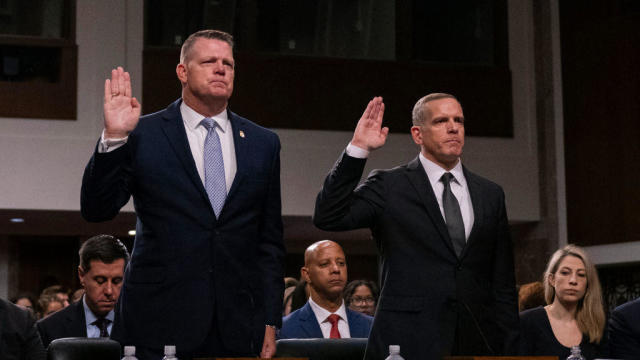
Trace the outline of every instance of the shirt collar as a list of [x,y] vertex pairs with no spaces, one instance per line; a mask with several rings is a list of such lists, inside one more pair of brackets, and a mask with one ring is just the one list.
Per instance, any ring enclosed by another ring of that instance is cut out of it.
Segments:
[[[82,298],[84,312],[85,316],[86,324],[87,326],[90,325],[98,319],[97,317],[88,306],[85,299],[86,295],[85,293]],[[113,308],[105,317],[105,318],[109,320],[113,323],[115,315]]]
[[319,324],[325,322],[328,316],[332,314],[336,314],[340,316],[340,318],[346,322],[348,322],[347,319],[346,308],[343,301],[340,307],[333,313],[332,313],[327,310],[323,308],[315,302],[313,300],[310,296],[308,301],[312,310],[314,313]]
[[443,168],[439,165],[432,161],[428,159],[420,151],[419,158],[421,163],[428,177],[429,181],[433,188],[435,184],[439,182],[443,174],[447,172],[451,173],[455,179],[460,185],[464,185],[466,182],[464,175],[463,169],[461,164],[461,160],[459,158],[456,165],[452,169],[448,171]]
[[[180,107],[180,111],[183,119],[184,124],[191,129],[194,130],[199,126],[201,122],[206,116],[200,114],[190,107],[182,100]],[[226,109],[221,112],[211,117],[218,125],[223,133],[227,130],[229,125],[229,121],[227,111]]]

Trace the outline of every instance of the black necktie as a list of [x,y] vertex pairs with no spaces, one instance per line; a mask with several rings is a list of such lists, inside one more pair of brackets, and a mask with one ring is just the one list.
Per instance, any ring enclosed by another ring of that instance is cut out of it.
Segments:
[[443,206],[447,228],[452,242],[453,247],[458,257],[460,257],[462,250],[466,243],[465,236],[465,232],[463,220],[461,213],[459,204],[455,196],[452,192],[450,186],[450,181],[454,178],[452,174],[447,172],[442,176],[441,180],[444,184],[444,188],[442,198]]
[[100,337],[109,337],[108,328],[108,326],[111,321],[105,318],[99,318],[92,323],[92,324],[96,326],[100,329]]

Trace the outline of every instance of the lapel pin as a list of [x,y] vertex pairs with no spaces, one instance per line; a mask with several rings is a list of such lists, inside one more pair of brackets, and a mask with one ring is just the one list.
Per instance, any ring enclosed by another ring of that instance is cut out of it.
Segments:
[[241,130],[239,131],[239,135],[242,139],[243,138],[245,137],[245,133]]

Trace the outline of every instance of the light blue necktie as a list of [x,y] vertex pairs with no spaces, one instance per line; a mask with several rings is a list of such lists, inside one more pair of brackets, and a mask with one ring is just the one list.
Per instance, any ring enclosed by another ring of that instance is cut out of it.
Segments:
[[204,118],[201,123],[208,131],[204,145],[204,154],[205,186],[207,193],[216,217],[218,217],[223,206],[227,195],[226,190],[225,171],[220,140],[216,130],[217,123],[212,118]]

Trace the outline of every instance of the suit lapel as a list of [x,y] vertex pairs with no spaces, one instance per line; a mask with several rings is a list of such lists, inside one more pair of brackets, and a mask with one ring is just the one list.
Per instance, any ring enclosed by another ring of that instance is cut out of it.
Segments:
[[419,157],[417,157],[409,163],[407,167],[407,176],[414,187],[416,192],[419,196],[424,204],[428,215],[432,221],[446,247],[451,251],[453,255],[457,257],[449,236],[443,217],[433,190],[425,171],[420,162]]
[[251,134],[248,130],[245,121],[234,113],[228,110],[228,118],[231,123],[231,127],[233,135],[236,160],[237,171],[228,194],[227,199],[225,202],[225,206],[235,194],[242,183],[247,172],[246,168],[251,161],[248,157],[250,153],[249,148],[251,141],[256,139],[251,139]]
[[463,170],[471,199],[474,215],[474,223],[465,247],[461,255],[461,258],[465,256],[467,252],[467,250],[477,237],[478,229],[481,229],[483,218],[482,195],[482,188],[478,182],[475,175],[468,171],[463,165]]
[[359,322],[357,317],[353,311],[349,310],[349,308],[346,308],[347,320],[351,337],[354,338],[363,337],[367,337],[367,334],[362,334],[362,329]]
[[300,326],[307,336],[311,338],[323,338],[323,335],[317,320],[308,302],[303,306],[300,312]]
[[180,113],[180,106],[181,100],[178,100],[169,106],[163,116],[164,120],[162,125],[162,129],[175,153],[180,160],[189,178],[199,191],[206,202],[210,204],[206,191],[198,173],[190,148],[185,129],[182,117]]
[[67,322],[68,329],[66,333],[71,334],[78,337],[86,337],[87,333],[86,318],[85,319],[83,300],[82,300],[68,306],[73,306],[72,311],[69,311],[66,318]]

